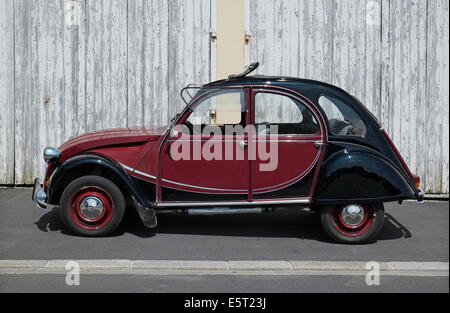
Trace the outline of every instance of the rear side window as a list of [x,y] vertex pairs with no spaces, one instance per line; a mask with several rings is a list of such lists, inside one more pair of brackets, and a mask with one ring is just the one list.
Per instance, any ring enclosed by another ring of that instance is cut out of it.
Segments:
[[326,115],[329,123],[330,129],[330,134],[337,136],[343,136],[366,137],[367,130],[366,126],[361,118],[349,105],[342,101],[332,96],[324,95],[319,98],[319,103]]
[[263,125],[276,125],[278,128],[278,134],[285,135],[312,135],[320,133],[320,128],[312,112],[303,104],[287,96],[268,92],[258,92],[255,96],[254,102],[255,116],[255,124],[260,130]]

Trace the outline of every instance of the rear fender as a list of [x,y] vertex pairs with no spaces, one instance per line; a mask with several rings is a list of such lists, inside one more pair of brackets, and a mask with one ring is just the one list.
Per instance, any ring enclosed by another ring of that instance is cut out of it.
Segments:
[[323,163],[319,180],[315,193],[315,202],[320,203],[368,202],[384,202],[416,198],[417,191],[398,169],[395,165],[378,152],[362,149],[345,149],[337,152],[332,155]]

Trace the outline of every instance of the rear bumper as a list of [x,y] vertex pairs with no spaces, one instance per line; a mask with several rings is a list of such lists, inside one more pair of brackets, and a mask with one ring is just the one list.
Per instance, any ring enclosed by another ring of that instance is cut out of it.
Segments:
[[39,178],[36,178],[34,184],[32,196],[32,200],[37,204],[37,206],[45,210],[47,207],[47,195],[43,189],[40,183]]
[[421,204],[424,203],[425,192],[424,192],[420,189],[419,188],[416,196],[417,202],[417,203]]

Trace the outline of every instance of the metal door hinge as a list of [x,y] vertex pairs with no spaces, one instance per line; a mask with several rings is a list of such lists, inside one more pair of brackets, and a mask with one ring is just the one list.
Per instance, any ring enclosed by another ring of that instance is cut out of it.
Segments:
[[245,31],[245,38],[244,36],[245,40],[245,43],[248,44],[251,38],[251,33],[249,31]]
[[324,142],[322,141],[315,141],[314,143],[316,148],[320,148],[324,146]]

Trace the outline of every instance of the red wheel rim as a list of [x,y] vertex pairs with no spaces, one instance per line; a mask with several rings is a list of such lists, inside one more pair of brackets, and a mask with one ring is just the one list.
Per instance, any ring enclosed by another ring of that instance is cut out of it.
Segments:
[[[70,214],[73,221],[80,227],[87,230],[95,230],[100,229],[104,227],[111,221],[113,214],[113,202],[111,197],[106,191],[101,188],[94,186],[87,186],[89,187],[84,187],[76,191],[72,196],[70,202]],[[93,218],[89,218],[85,216],[82,212],[82,205],[84,200],[89,198],[93,198],[97,199],[101,201],[103,206],[103,210],[100,215]]]
[[342,234],[346,236],[355,237],[362,235],[370,229],[373,224],[375,219],[374,210],[370,206],[364,205],[357,205],[362,208],[364,213],[364,217],[358,224],[354,225],[347,223],[344,219],[342,214],[343,210],[348,206],[336,206],[333,210],[332,215],[333,223],[337,231]]

